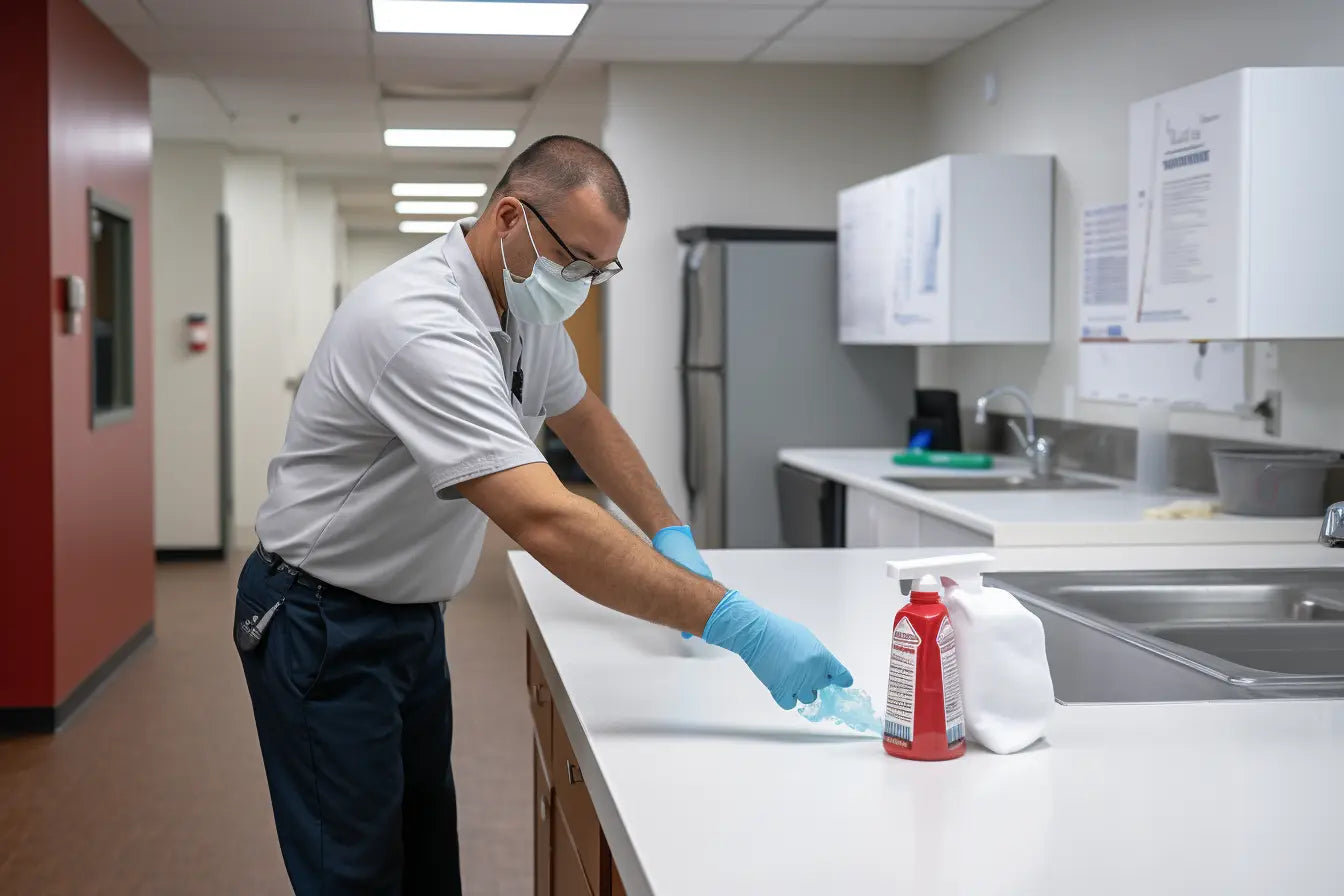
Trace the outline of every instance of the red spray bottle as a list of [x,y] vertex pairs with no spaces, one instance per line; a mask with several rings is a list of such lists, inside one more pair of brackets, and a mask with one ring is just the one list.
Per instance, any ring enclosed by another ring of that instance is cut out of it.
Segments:
[[890,672],[883,740],[884,748],[889,755],[916,760],[945,760],[963,756],[966,746],[960,681],[956,659],[955,639],[947,609],[942,602],[937,578],[926,575],[911,589],[909,602],[899,610],[894,621],[891,645]]

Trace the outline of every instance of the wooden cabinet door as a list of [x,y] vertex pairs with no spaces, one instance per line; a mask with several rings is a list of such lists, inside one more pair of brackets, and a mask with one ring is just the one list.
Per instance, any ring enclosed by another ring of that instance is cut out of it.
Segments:
[[553,804],[552,793],[545,767],[538,751],[534,751],[534,896],[553,896],[552,879],[552,856],[554,839]]
[[561,721],[557,717],[553,724],[553,744],[552,779],[555,790],[556,815],[563,813],[591,890],[601,892],[605,853],[601,828],[573,749]]
[[542,754],[543,762],[550,768],[553,746],[553,719],[551,695],[535,653],[530,635],[526,641],[527,669],[527,683],[529,691],[529,699],[538,741]]
[[554,846],[552,857],[551,896],[593,896],[593,892],[579,856],[579,852],[572,838],[563,808],[557,802],[554,807],[553,818],[553,833]]
[[624,886],[617,869],[613,862],[611,868],[612,883],[611,896],[627,896]]

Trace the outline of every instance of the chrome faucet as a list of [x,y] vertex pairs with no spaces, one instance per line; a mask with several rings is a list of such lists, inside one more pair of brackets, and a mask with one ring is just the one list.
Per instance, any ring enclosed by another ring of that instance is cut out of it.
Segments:
[[1318,540],[1323,545],[1334,548],[1344,547],[1344,501],[1331,505],[1325,512]]
[[1039,478],[1052,478],[1055,474],[1055,460],[1054,441],[1048,437],[1037,436],[1034,413],[1028,396],[1023,390],[1013,386],[1001,386],[987,392],[977,399],[975,423],[983,425],[987,422],[987,411],[989,402],[1001,395],[1007,394],[1019,400],[1023,407],[1026,426],[1025,435],[1015,420],[1008,420],[1008,425],[1022,449],[1024,456],[1031,462],[1032,476]]

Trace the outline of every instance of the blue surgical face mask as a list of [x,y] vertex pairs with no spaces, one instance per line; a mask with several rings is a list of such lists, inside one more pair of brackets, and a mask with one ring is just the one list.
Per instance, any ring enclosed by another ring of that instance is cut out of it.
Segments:
[[588,278],[572,281],[564,279],[561,266],[552,260],[541,256],[530,233],[530,227],[524,214],[525,228],[537,256],[532,273],[524,280],[518,282],[509,270],[501,238],[501,255],[503,262],[503,284],[508,307],[521,321],[541,325],[556,325],[571,317],[583,303],[589,290]]

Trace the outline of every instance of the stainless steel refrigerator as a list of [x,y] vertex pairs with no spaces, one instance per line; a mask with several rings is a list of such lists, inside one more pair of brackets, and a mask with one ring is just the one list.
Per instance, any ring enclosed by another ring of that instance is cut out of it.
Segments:
[[682,371],[683,403],[683,470],[691,501],[691,525],[702,548],[757,548],[782,546],[774,470],[779,449],[789,447],[894,447],[905,444],[915,385],[915,354],[912,348],[888,346],[842,346],[839,342],[835,232],[710,226],[682,229],[676,233],[684,247]]

